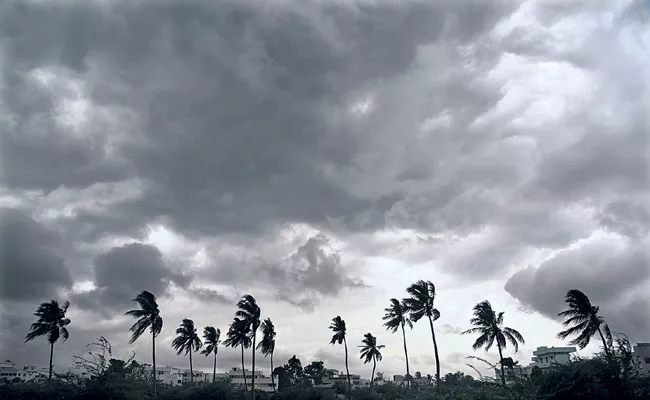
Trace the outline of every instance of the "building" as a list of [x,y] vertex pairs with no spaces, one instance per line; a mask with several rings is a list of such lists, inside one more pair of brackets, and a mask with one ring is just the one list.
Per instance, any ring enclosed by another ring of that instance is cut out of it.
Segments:
[[650,343],[637,343],[637,345],[633,347],[633,354],[635,358],[638,363],[640,369],[645,373],[650,374]]
[[[334,369],[326,369],[325,374],[320,385],[315,385],[315,387],[324,388],[331,388],[338,382],[342,383],[346,385],[348,383],[346,374],[338,370]],[[350,374],[350,382],[352,386],[357,387],[365,386],[369,386],[369,380],[362,380],[360,375]]]
[[[244,376],[246,379],[246,384],[247,390],[251,390],[252,376],[251,371],[237,367],[232,367],[226,374],[232,385],[244,386]],[[266,376],[260,371],[256,369],[255,374],[255,389],[260,391],[273,392],[275,389],[273,382],[277,385],[278,379],[277,375],[274,375],[273,378]]]
[[15,382],[38,382],[47,379],[49,371],[44,369],[39,369],[35,366],[31,365],[22,366],[7,360],[7,361],[0,363],[0,382],[4,383]]
[[[532,361],[527,367],[516,365],[512,368],[505,368],[506,376],[506,381],[512,381],[520,379],[527,379],[530,375],[534,367],[538,367],[544,369],[556,364],[565,364],[570,362],[572,353],[576,352],[576,347],[551,347],[543,346],[537,348],[533,353]],[[501,380],[501,372],[500,368],[495,368],[495,375],[498,380]]]

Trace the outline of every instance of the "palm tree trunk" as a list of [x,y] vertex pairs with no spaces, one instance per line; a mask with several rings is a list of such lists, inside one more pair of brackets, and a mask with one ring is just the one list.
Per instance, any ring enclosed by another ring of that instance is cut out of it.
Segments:
[[345,360],[346,370],[348,385],[348,400],[351,400],[351,383],[349,370],[348,363],[348,351],[347,342],[345,338],[344,337],[345,355]]
[[215,349],[214,357],[213,370],[213,384],[216,380],[216,374],[217,350]]
[[190,380],[192,384],[194,381],[193,371],[192,358],[192,350],[190,346],[189,358],[190,368]]
[[434,330],[433,323],[433,322],[430,315],[429,318],[430,326],[434,347],[434,351],[436,366],[436,388],[439,393],[440,390],[440,364],[437,343]]
[[506,386],[505,371],[503,362],[503,358],[501,346],[497,343],[498,350],[499,352],[500,361],[501,377],[502,383],[505,387]]
[[376,367],[376,360],[373,356],[373,367],[371,376],[370,387],[373,387],[375,371]]
[[156,372],[155,343],[155,333],[152,332],[152,362],[153,384],[153,392],[155,398],[157,394],[157,376]]
[[274,375],[273,370],[274,372],[273,363],[273,350],[270,355],[271,374],[272,383],[273,387],[274,393],[277,393],[275,384]]
[[406,340],[405,335],[405,330],[404,325],[402,322],[401,329],[402,327],[403,336],[403,340],[404,350],[406,362],[407,381],[407,384],[410,388],[410,377],[409,362],[407,348]]
[[605,339],[604,335],[603,335],[601,330],[599,326],[598,328],[598,332],[603,343],[604,350],[608,358],[610,358],[610,353],[609,348]]
[[256,331],[253,332],[252,351],[252,367],[251,386],[252,400],[255,400],[255,357],[256,335]]
[[53,366],[53,353],[54,343],[50,343],[51,347],[50,351],[49,368],[48,380],[50,380],[52,376]]
[[246,393],[247,389],[247,382],[245,374],[244,359],[244,347],[245,346],[241,345],[242,359],[242,369],[244,384],[244,390]]

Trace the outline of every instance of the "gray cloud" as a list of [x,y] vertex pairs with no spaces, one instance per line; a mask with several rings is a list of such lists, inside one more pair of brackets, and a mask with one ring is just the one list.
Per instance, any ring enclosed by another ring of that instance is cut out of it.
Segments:
[[73,281],[63,259],[55,252],[59,239],[54,232],[49,231],[42,225],[20,211],[14,209],[0,208],[0,300],[40,300],[45,301],[58,296],[58,292],[62,289],[71,288]]
[[[164,296],[168,293],[172,284],[184,288],[189,285],[191,278],[173,270],[166,264],[162,254],[155,246],[138,243],[133,243],[114,248],[96,258],[94,264],[95,278],[94,282],[95,288],[89,291],[75,294],[71,297],[80,307],[107,312],[125,308],[137,294],[144,290],[150,291],[158,296]],[[212,292],[199,291],[203,296],[209,296]]]
[[565,309],[564,296],[568,290],[576,288],[588,295],[594,304],[600,305],[604,316],[609,322],[613,330],[628,334],[632,338],[642,337],[648,326],[647,318],[638,315],[640,306],[650,300],[647,294],[650,287],[650,255],[647,242],[631,242],[618,238],[612,238],[595,240],[574,249],[561,252],[538,267],[529,267],[519,271],[509,278],[505,285],[505,290],[525,305],[550,318],[558,320],[557,313]]

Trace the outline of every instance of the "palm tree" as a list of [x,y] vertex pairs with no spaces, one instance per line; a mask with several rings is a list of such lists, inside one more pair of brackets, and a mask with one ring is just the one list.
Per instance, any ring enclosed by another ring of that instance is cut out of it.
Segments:
[[69,333],[66,326],[70,324],[70,319],[66,318],[66,313],[70,304],[67,300],[60,308],[58,301],[52,299],[49,303],[45,302],[38,306],[34,314],[38,319],[31,325],[30,330],[26,336],[25,342],[31,341],[37,337],[48,335],[48,341],[50,345],[49,371],[48,380],[52,378],[53,364],[53,351],[54,345],[61,336],[65,342],[69,337]]
[[499,353],[501,369],[501,378],[504,386],[506,383],[505,379],[504,360],[502,351],[507,345],[507,341],[513,345],[515,354],[517,352],[519,343],[525,344],[525,340],[519,332],[514,329],[507,327],[503,327],[503,318],[504,312],[496,313],[492,308],[490,303],[486,300],[476,305],[473,309],[473,313],[474,317],[470,319],[470,323],[475,327],[461,333],[464,334],[480,334],[473,345],[474,350],[484,347],[486,351],[490,349],[496,340],[497,346]]
[[274,393],[276,390],[275,383],[273,373],[274,368],[273,365],[273,355],[275,348],[275,340],[276,334],[273,323],[269,317],[262,322],[261,327],[262,332],[263,336],[257,347],[261,352],[264,356],[270,356],[270,360],[271,376]]
[[233,321],[230,325],[227,333],[227,337],[223,344],[227,347],[234,348],[239,346],[241,349],[242,370],[244,382],[244,390],[247,391],[247,386],[244,362],[244,349],[251,347],[250,325],[245,320],[235,317]]
[[143,291],[132,300],[140,305],[140,309],[136,309],[128,311],[124,314],[138,319],[130,329],[132,335],[129,344],[133,344],[148,328],[152,334],[152,362],[153,386],[154,396],[156,396],[156,389],[157,373],[156,375],[155,340],[160,333],[163,326],[163,320],[160,315],[160,311],[154,295],[147,291]]
[[373,361],[373,367],[371,377],[370,385],[372,388],[376,367],[377,362],[382,360],[382,356],[379,350],[385,347],[384,345],[377,345],[377,338],[370,333],[364,334],[364,339],[362,340],[363,346],[361,346],[361,359],[364,360],[364,364]]
[[[406,362],[406,373],[407,377],[410,377],[408,354],[405,333],[405,325],[412,329],[413,325],[411,320],[408,317],[408,309],[404,301],[401,302],[393,297],[390,301],[392,305],[384,310],[386,314],[383,318],[386,329],[394,333],[400,328],[401,328],[403,335],[403,343]],[[410,386],[410,379],[407,381]]]
[[261,311],[259,306],[258,306],[254,297],[250,295],[244,295],[237,305],[239,308],[235,315],[239,317],[249,325],[250,329],[250,335],[252,339],[252,373],[251,377],[252,399],[255,400],[255,359],[256,333],[259,328],[261,323],[260,318]]
[[417,322],[426,315],[428,318],[434,347],[434,351],[436,366],[436,382],[437,390],[440,390],[440,363],[433,322],[440,318],[440,312],[434,306],[434,302],[436,294],[435,287],[433,283],[429,281],[419,280],[406,289],[410,297],[403,300],[410,314],[410,318],[413,322]]
[[204,336],[204,344],[207,346],[201,352],[202,355],[203,353],[206,357],[213,353],[214,354],[213,369],[213,382],[217,381],[216,380],[216,373],[217,359],[218,347],[220,343],[220,337],[221,331],[211,326],[204,327],[203,338]]
[[190,374],[190,380],[193,384],[193,374],[192,353],[199,350],[202,346],[202,343],[199,337],[193,321],[190,319],[183,319],[181,324],[176,330],[177,335],[172,342],[172,346],[179,356],[183,351],[186,355],[189,354]]
[[[598,333],[602,341],[605,353],[609,358],[611,354],[608,344],[612,341],[611,332],[603,317],[598,315],[599,307],[592,305],[588,297],[582,291],[573,288],[566,293],[565,300],[569,307],[568,309],[557,314],[565,318],[563,325],[572,327],[558,333],[558,338],[565,339],[570,336],[579,335],[569,343],[580,347],[580,349],[583,349],[589,344],[591,337]],[[604,336],[601,329],[601,325],[606,334]]]
[[348,385],[348,400],[352,399],[351,398],[351,383],[348,362],[348,351],[346,337],[346,325],[344,320],[342,320],[340,316],[336,316],[338,317],[333,318],[329,329],[331,329],[334,333],[330,342],[331,345],[337,344],[344,344],[345,352],[345,362]]

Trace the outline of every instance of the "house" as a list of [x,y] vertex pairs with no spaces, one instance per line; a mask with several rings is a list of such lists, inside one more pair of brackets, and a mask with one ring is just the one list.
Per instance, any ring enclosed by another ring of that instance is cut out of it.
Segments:
[[637,343],[637,345],[633,347],[633,354],[638,364],[640,369],[646,374],[650,374],[650,343]]
[[0,383],[19,382],[38,382],[47,379],[49,371],[45,369],[37,369],[37,367],[32,365],[20,365],[9,360],[5,360],[7,361],[0,363]]

